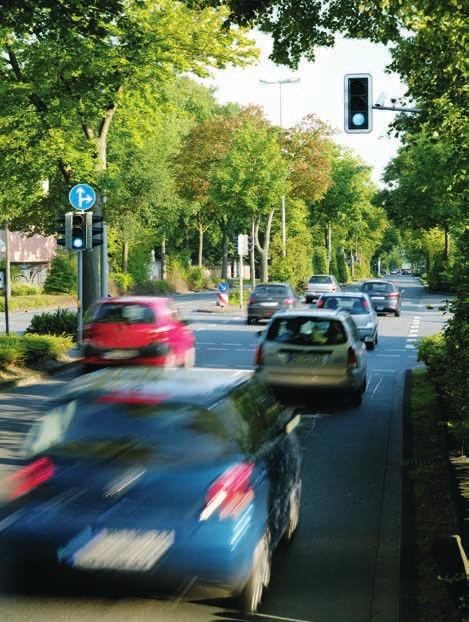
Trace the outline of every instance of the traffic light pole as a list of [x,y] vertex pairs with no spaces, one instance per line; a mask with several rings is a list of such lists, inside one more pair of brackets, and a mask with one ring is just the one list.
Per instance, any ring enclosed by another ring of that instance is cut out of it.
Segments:
[[239,255],[239,270],[240,274],[239,278],[240,282],[240,309],[244,308],[243,307],[243,256],[241,252]]
[[77,342],[80,347],[82,342],[83,324],[83,251],[77,251],[77,274],[78,288],[77,295],[78,300],[77,307]]
[[102,229],[102,240],[103,242],[100,249],[101,255],[100,287],[101,298],[107,298],[108,294],[108,264],[107,241],[107,226],[105,222],[103,222]]
[[421,113],[421,109],[417,108],[398,107],[394,106],[391,107],[387,106],[382,106],[378,104],[372,105],[372,109],[377,110],[383,110],[399,112],[417,113]]

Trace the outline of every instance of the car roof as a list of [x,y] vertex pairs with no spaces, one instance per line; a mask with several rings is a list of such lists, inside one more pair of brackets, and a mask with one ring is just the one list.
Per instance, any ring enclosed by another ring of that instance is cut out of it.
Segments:
[[137,303],[149,305],[152,305],[160,303],[167,303],[170,299],[166,297],[144,296],[117,296],[113,297],[99,300],[98,303],[102,304],[113,303],[130,303],[134,304]]
[[290,284],[289,283],[275,282],[271,282],[267,283],[260,283],[256,284],[255,288],[267,286],[288,286],[289,288]]
[[324,276],[328,277],[335,278],[334,275],[328,274],[312,274],[310,278],[316,277],[319,276]]
[[221,399],[234,388],[246,382],[251,376],[251,372],[205,369],[187,369],[183,368],[169,369],[154,367],[137,366],[131,367],[107,368],[93,373],[87,374],[68,384],[58,396],[59,401],[111,395],[118,398],[120,393],[125,403],[125,396],[130,394],[134,396],[143,395],[147,398],[154,398],[155,402],[174,403],[188,403],[208,408]]
[[394,284],[390,281],[383,279],[368,279],[362,282],[365,283],[370,283],[389,284],[393,285]]
[[348,312],[341,309],[333,310],[335,309],[321,309],[311,309],[292,311],[278,312],[273,316],[273,320],[280,318],[310,317],[320,317],[326,319],[343,319],[349,316]]
[[342,291],[338,292],[326,292],[322,294],[321,293],[321,298],[324,297],[324,298],[345,297],[367,297],[367,294],[363,292],[359,291]]

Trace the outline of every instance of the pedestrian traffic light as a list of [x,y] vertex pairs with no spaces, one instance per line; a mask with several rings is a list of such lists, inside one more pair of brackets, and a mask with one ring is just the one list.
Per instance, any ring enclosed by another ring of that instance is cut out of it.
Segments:
[[72,248],[72,222],[73,214],[74,213],[70,212],[63,215],[57,222],[61,225],[57,228],[57,232],[64,236],[57,240],[57,244],[64,247],[69,250],[73,249]]
[[92,214],[92,219],[89,225],[91,232],[91,244],[90,248],[98,246],[103,244],[103,235],[104,221],[103,217]]
[[372,78],[370,74],[346,74],[344,82],[344,115],[345,131],[348,133],[370,133],[372,130]]

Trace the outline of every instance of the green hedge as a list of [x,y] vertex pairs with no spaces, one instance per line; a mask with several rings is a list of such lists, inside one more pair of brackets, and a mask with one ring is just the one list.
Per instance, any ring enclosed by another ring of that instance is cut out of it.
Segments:
[[187,275],[187,279],[188,285],[191,290],[198,290],[203,289],[208,287],[210,283],[209,277],[207,276],[207,272],[205,268],[197,266],[189,268]]
[[38,287],[25,283],[12,282],[11,289],[12,296],[24,296],[37,295],[42,293],[42,288]]
[[157,296],[171,294],[175,292],[175,288],[170,282],[161,280],[152,280],[154,281],[147,280],[143,285],[135,287],[132,291],[137,295]]
[[28,334],[68,336],[76,340],[77,322],[77,313],[66,309],[58,309],[54,312],[47,312],[33,316],[30,324],[24,333]]
[[65,355],[73,346],[73,342],[71,337],[46,335],[25,335],[21,336],[13,335],[0,335],[0,367],[4,368],[8,365],[12,364],[33,366],[39,363],[49,360],[56,360]]

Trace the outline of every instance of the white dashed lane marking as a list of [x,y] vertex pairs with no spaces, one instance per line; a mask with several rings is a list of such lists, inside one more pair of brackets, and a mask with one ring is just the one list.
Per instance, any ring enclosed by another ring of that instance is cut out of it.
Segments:
[[416,350],[414,343],[418,338],[419,331],[420,327],[420,316],[414,316],[411,322],[409,329],[408,335],[405,346],[406,350]]

